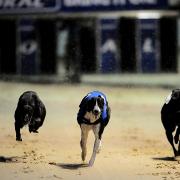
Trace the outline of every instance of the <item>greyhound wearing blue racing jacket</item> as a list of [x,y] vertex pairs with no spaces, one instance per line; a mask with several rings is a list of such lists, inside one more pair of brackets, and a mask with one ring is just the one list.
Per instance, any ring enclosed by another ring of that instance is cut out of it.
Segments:
[[100,151],[102,135],[105,127],[108,123],[110,118],[110,115],[111,111],[109,105],[108,107],[108,102],[105,95],[101,92],[97,91],[93,91],[93,92],[88,93],[82,100],[79,106],[79,111],[77,115],[77,119],[79,126],[80,124],[81,132],[81,139],[80,144],[82,151],[82,152],[81,156],[83,161],[85,160],[87,152],[87,150],[86,146],[87,142],[88,134],[90,130],[93,130],[95,137],[95,139],[93,151],[91,158],[89,162],[89,166],[92,166],[94,163],[96,155],[96,153]]

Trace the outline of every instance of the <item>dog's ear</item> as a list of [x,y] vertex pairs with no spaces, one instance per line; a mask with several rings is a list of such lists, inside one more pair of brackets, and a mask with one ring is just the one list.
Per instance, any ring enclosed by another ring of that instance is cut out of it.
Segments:
[[37,95],[34,95],[33,97],[35,101],[35,112],[38,114],[36,115],[40,115],[42,111],[42,108],[41,101]]
[[23,95],[25,94],[23,94],[19,97],[17,106],[21,107],[21,106],[25,105],[23,103]]
[[91,97],[91,93],[88,93],[82,100],[79,106],[79,108],[86,108],[87,106],[88,100],[92,98],[89,97]]
[[175,89],[172,91],[172,95],[171,96],[173,100],[176,100],[180,98],[180,89]]
[[85,96],[82,100],[79,106],[79,108],[83,108],[87,106],[87,98],[86,97],[88,96]]
[[14,118],[17,120],[20,120],[21,117],[22,107],[17,105],[17,107],[14,114]]

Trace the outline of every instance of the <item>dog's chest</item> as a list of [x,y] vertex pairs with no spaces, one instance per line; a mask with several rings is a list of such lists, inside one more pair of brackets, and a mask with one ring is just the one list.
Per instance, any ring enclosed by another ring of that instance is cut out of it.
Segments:
[[91,112],[93,111],[89,112],[86,112],[84,116],[84,118],[88,119],[88,121],[89,119],[91,123],[93,123],[100,118],[100,114],[96,116]]

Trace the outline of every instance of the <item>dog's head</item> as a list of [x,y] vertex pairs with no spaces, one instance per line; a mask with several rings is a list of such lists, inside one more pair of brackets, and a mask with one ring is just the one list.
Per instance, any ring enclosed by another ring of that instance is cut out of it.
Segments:
[[24,105],[22,109],[22,113],[21,111],[22,115],[22,118],[24,123],[27,124],[31,121],[33,115],[33,111],[34,111],[32,106],[28,105]]
[[179,102],[180,98],[180,89],[176,89],[172,90],[171,98],[174,100],[178,100]]
[[104,98],[100,96],[96,97],[93,97],[87,101],[86,108],[88,109],[85,109],[89,112],[92,112],[96,118],[97,117],[100,116],[100,115],[103,110],[105,102],[104,103]]
[[40,105],[40,101],[36,93],[32,92],[26,92],[21,96],[19,101],[20,111],[21,117],[24,123],[29,125],[29,131],[32,132],[36,132],[37,130],[41,125],[41,120],[38,115],[41,109]]
[[180,102],[180,89],[173,89],[172,91],[168,96],[165,101],[165,104],[169,104],[170,101],[175,102]]

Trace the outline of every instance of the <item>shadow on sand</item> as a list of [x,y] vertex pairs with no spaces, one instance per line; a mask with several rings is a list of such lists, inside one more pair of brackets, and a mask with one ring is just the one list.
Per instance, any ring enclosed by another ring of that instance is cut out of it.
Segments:
[[156,157],[151,159],[155,160],[168,161],[178,161],[173,157]]
[[0,162],[6,163],[10,163],[17,162],[17,157],[8,157],[0,156]]
[[77,164],[73,163],[75,164],[60,163],[50,163],[48,164],[54,165],[60,167],[64,169],[75,170],[82,168],[84,168],[88,167],[88,164],[82,164],[84,163]]

